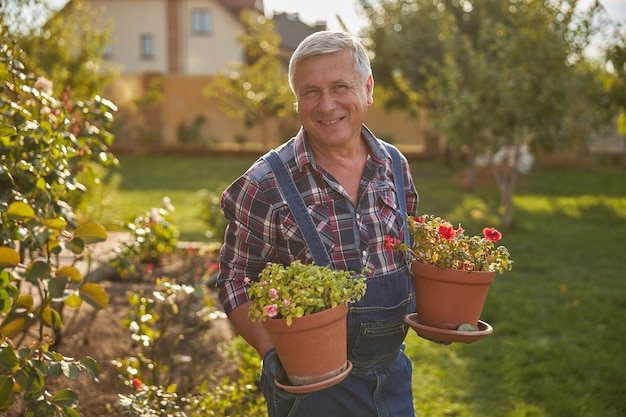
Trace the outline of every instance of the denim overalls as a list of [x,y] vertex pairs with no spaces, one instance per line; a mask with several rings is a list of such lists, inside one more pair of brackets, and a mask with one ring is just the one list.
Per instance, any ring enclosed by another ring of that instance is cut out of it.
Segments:
[[[263,360],[260,384],[267,401],[269,417],[414,417],[411,383],[412,367],[410,360],[404,353],[404,341],[408,328],[404,321],[404,316],[415,311],[414,293],[409,266],[405,266],[396,272],[386,275],[376,275],[367,278],[367,292],[361,300],[350,305],[347,321],[348,339],[348,359],[353,363],[353,369],[345,380],[330,388],[307,394],[291,394],[277,387],[274,382],[276,374],[281,382],[285,376],[274,348],[267,352]],[[272,157],[267,157],[292,212],[304,213],[306,218],[298,223],[316,264],[325,265],[331,263],[306,208],[302,210],[304,203],[288,172],[276,154]],[[403,219],[406,213],[404,187],[397,182],[398,198]],[[398,169],[400,164],[394,156],[394,178],[403,181]]]

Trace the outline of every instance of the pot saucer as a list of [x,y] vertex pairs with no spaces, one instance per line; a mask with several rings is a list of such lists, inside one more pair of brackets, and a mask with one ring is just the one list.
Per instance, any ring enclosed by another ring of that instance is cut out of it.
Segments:
[[321,381],[316,383],[305,385],[285,385],[281,383],[275,379],[275,384],[280,388],[290,393],[309,393],[319,391],[328,388],[337,384],[346,378],[352,369],[353,365],[350,361],[347,361],[346,367],[342,372],[335,376],[326,380]]
[[473,343],[492,333],[493,329],[491,325],[483,321],[478,321],[477,325],[480,330],[473,332],[468,332],[444,329],[419,324],[418,320],[417,313],[406,315],[404,320],[408,324],[416,331],[418,335],[426,339],[445,342]]

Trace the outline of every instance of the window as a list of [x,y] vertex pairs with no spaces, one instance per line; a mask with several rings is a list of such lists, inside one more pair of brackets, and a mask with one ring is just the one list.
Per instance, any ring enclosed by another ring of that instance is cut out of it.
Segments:
[[154,42],[152,34],[142,34],[141,37],[140,42],[141,54],[141,58],[147,60],[154,58]]
[[193,34],[210,34],[212,31],[212,23],[211,14],[209,10],[205,9],[196,9],[192,11],[192,30]]

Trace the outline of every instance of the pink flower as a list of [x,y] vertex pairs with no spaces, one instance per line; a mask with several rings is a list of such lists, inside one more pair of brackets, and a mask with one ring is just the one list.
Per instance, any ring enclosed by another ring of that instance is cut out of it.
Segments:
[[291,305],[291,301],[289,300],[284,300],[283,303],[284,306],[287,307]]
[[246,285],[250,284],[251,281],[249,277],[245,277],[243,281],[244,284]]
[[272,304],[265,307],[265,311],[267,316],[271,318],[275,317],[277,315],[278,307],[276,304]]
[[268,292],[268,294],[271,300],[276,300],[274,299],[278,298],[278,293],[276,289],[275,288],[271,288]]
[[53,84],[53,82],[45,78],[40,76],[41,77],[38,77],[34,84],[34,87],[49,94],[52,92]]

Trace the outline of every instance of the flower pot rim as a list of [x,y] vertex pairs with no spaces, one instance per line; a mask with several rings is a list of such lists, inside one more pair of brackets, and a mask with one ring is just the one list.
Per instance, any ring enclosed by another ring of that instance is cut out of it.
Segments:
[[271,331],[286,333],[300,331],[304,329],[311,329],[310,321],[313,316],[318,320],[318,324],[314,327],[320,327],[335,321],[344,319],[348,311],[348,306],[347,302],[345,302],[316,313],[304,315],[303,317],[293,318],[291,325],[286,325],[287,318],[272,318],[262,321],[264,327],[273,329]]
[[417,261],[411,263],[412,267],[416,267],[430,269],[435,269],[445,271],[455,271],[460,273],[473,274],[491,274],[495,276],[495,271],[487,271],[467,270],[445,267],[444,268],[429,264],[424,263]]

